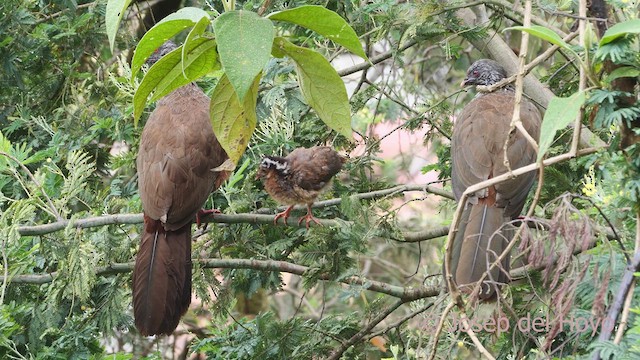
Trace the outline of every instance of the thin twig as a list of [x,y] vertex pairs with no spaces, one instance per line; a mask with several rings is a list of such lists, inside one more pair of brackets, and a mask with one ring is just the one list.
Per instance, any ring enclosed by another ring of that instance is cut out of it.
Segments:
[[81,4],[80,4],[75,7],[75,9],[67,8],[57,12],[50,15],[46,15],[44,18],[36,20],[35,25],[37,25],[45,22],[62,15],[64,13],[70,10],[80,10],[85,8],[89,8],[97,3],[97,1],[89,3]]
[[[509,134],[515,129],[517,128],[537,152],[538,147],[536,142],[523,126],[520,117],[520,108],[522,101],[523,85],[525,62],[528,50],[528,43],[529,35],[527,31],[522,33],[519,57],[519,70],[516,74],[514,103],[514,107],[510,127]],[[531,24],[531,1],[526,1],[523,24],[524,27],[529,27]],[[509,137],[506,137],[503,146],[503,163],[510,172],[511,168],[509,161],[508,154]]]
[[[618,316],[622,313],[626,297],[632,286],[635,281],[635,273],[640,271],[640,212],[636,216],[636,234],[634,254],[632,261],[627,266],[620,281],[620,285],[615,295],[607,312],[607,315],[602,323],[601,331],[598,337],[598,341],[604,342],[609,340],[615,327]],[[599,350],[594,353],[592,358],[595,360],[601,359]]]
[[449,302],[441,315],[437,326],[433,336],[433,343],[430,354],[428,358],[430,360],[434,359],[436,355],[436,351],[439,337],[441,332],[444,327],[444,323],[448,314],[452,310],[455,305],[453,302]]
[[339,76],[343,77],[371,67],[392,57],[396,53],[403,51],[418,44],[418,41],[413,39],[408,41],[397,49],[391,50],[381,54],[369,59],[371,61],[361,63],[338,71]]
[[627,294],[624,305],[617,331],[613,341],[613,343],[617,345],[621,342],[624,335],[627,329],[629,315],[634,294],[635,282],[633,282]]
[[[577,151],[580,139],[580,134],[584,112],[583,107],[581,107],[576,117],[573,128],[574,131],[571,145],[571,152],[574,153]],[[582,18],[578,21],[579,35],[579,43],[584,46],[585,44],[586,21],[583,18],[586,17],[587,7],[587,0],[579,0],[579,13]],[[584,91],[587,79],[587,69],[580,65],[579,72],[579,87],[578,91]],[[585,51],[585,56],[588,56],[589,51]],[[585,60],[588,64],[588,59]]]
[[257,13],[260,16],[262,16],[266,11],[270,5],[271,1],[272,0],[264,0],[262,5],[260,7]]
[[429,302],[429,303],[410,313],[406,315],[389,325],[384,328],[371,333],[366,336],[366,339],[370,339],[388,332],[392,329],[397,328],[409,320],[424,312],[429,309],[433,307],[436,302]]
[[44,189],[44,188],[38,181],[32,173],[23,163],[13,156],[5,152],[0,152],[0,155],[4,156],[10,159],[19,165],[21,169],[26,172],[28,176],[31,180],[42,193],[46,200],[50,208],[51,215],[52,215],[59,221],[63,220],[63,218]]
[[364,328],[354,335],[345,342],[328,357],[328,360],[335,360],[340,359],[342,355],[347,349],[355,344],[368,334],[375,326],[381,322],[394,311],[400,307],[405,301],[399,300],[393,304],[373,318]]
[[473,333],[472,327],[469,323],[466,313],[460,311],[460,317],[462,325],[464,330],[471,339],[474,344],[479,352],[487,359],[491,360],[495,360],[495,358],[484,346],[479,340],[474,332]]

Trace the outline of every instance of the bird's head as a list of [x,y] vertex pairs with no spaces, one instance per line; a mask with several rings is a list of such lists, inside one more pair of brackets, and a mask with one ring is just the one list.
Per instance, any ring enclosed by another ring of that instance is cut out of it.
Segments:
[[287,175],[290,169],[288,161],[285,158],[273,156],[266,156],[261,162],[258,171],[256,175],[256,179],[262,178],[266,176],[270,172],[275,172],[279,173],[283,175]]
[[474,62],[467,71],[466,78],[462,81],[461,86],[479,85],[486,86],[492,85],[507,77],[507,74],[504,68],[496,61],[488,59],[481,59]]
[[150,55],[146,62],[147,66],[151,66],[154,64],[161,58],[172,51],[178,48],[178,45],[172,41],[171,40],[167,40],[157,49]]

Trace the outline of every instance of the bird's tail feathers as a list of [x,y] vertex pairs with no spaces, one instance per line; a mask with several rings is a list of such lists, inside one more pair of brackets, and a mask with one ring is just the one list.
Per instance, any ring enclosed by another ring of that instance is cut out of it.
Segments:
[[133,276],[133,298],[135,325],[141,334],[147,336],[165,334],[169,335],[175,330],[181,317],[188,309],[191,299],[191,227],[190,223],[174,231],[166,231],[160,221],[151,219],[145,215],[140,247],[136,258]]
[[[503,228],[504,223],[508,221],[504,214],[504,209],[481,203],[470,205],[464,210],[459,229],[454,240],[453,250],[455,259],[451,269],[457,284],[470,291],[475,287],[475,283],[480,280],[487,271],[489,266],[494,263],[507,247],[512,236],[511,228]],[[506,255],[501,264],[494,266],[486,277],[482,285],[479,297],[485,299],[493,297],[499,284],[508,282],[510,256]]]

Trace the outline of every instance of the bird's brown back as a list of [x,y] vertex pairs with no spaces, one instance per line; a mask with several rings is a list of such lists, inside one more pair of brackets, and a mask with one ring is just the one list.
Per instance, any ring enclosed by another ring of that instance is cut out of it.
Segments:
[[139,190],[145,214],[153,219],[162,221],[167,230],[174,230],[180,228],[191,221],[207,199],[208,195],[224,181],[229,173],[211,171],[229,158],[214,135],[210,121],[209,110],[209,98],[194,84],[190,84],[174,91],[159,101],[156,108],[150,116],[143,131],[137,161]]
[[[509,142],[507,152],[511,170],[536,162],[536,152],[523,135],[517,130],[509,134],[514,105],[514,91],[500,90],[494,92],[481,95],[468,104],[457,118],[452,140],[453,151],[452,186],[457,199],[461,197],[466,188],[492,177],[500,175],[508,171],[503,161],[504,157],[503,147],[507,138]],[[505,208],[505,214],[512,218],[520,214],[530,188],[535,178],[535,173],[531,172],[495,186],[497,206]],[[540,132],[541,114],[534,104],[523,98],[521,106],[521,119],[525,128],[533,138],[537,140]]]
[[318,191],[324,188],[329,182],[341,169],[346,160],[330,147],[326,146],[316,146],[311,148],[298,148],[291,152],[286,158],[290,163],[292,180],[296,185],[305,190],[309,190]]

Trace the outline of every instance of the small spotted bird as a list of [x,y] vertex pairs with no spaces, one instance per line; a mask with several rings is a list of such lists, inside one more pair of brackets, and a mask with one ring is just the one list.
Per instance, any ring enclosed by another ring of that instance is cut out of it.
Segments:
[[297,148],[285,157],[267,156],[262,160],[256,177],[262,179],[265,189],[277,202],[289,206],[286,210],[276,215],[274,219],[275,224],[280,217],[286,223],[291,211],[296,204],[307,204],[307,214],[300,219],[298,225],[304,220],[308,229],[311,221],[321,224],[312,214],[311,206],[320,193],[330,185],[332,179],[341,169],[346,159],[340,155],[330,147],[324,146],[316,146],[311,148]]

